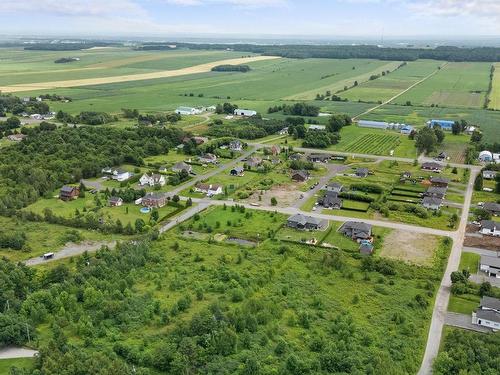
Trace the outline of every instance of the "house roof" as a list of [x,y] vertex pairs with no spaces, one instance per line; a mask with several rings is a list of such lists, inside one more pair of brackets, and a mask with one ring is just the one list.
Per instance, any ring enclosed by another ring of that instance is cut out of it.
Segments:
[[491,220],[482,220],[481,223],[481,227],[486,229],[495,230],[497,227],[497,225],[495,221]]
[[498,310],[500,311],[500,299],[495,298],[487,296],[483,296],[481,299],[480,304],[481,307]]
[[338,229],[353,229],[365,232],[370,232],[372,227],[371,224],[368,224],[363,222],[347,221]]
[[484,170],[483,173],[483,175],[496,175],[497,173],[497,171],[488,170]]
[[429,196],[425,197],[424,197],[422,201],[422,205],[427,206],[440,206],[442,203],[442,199],[440,198]]
[[495,322],[500,323],[500,313],[495,312],[497,311],[487,310],[477,309],[476,312],[476,317],[480,319],[491,321]]
[[75,189],[77,188],[74,186],[65,185],[59,190],[64,193],[69,193],[73,192],[74,188]]
[[244,172],[244,168],[240,166],[235,166],[237,167],[232,168],[231,171],[237,171],[235,172],[240,173]]
[[323,198],[322,201],[323,206],[333,206],[337,205],[341,206],[342,204],[342,199],[339,198],[336,192],[327,192]]
[[176,109],[178,111],[191,111],[196,109],[192,107],[181,106]]
[[495,212],[500,212],[500,204],[493,202],[485,202],[483,206],[484,209],[488,211]]
[[308,224],[319,225],[325,221],[325,220],[317,218],[310,216],[306,216],[302,214],[295,214],[288,218],[289,223],[290,222],[295,222],[299,224],[305,225]]
[[[480,260],[480,264],[483,265],[491,266],[496,268],[500,268],[500,258],[491,256],[481,255]],[[498,300],[499,302],[499,309],[500,307],[500,300]]]
[[108,201],[111,202],[115,203],[118,202],[122,201],[122,198],[120,197],[113,196],[109,198]]
[[369,170],[370,169],[362,167],[364,168],[357,168],[356,170],[356,174],[368,175],[367,174],[369,173]]
[[433,183],[445,183],[447,184],[451,181],[449,179],[444,177],[438,176],[434,176],[430,178],[430,181]]
[[336,188],[341,188],[344,186],[341,184],[336,182],[332,182],[328,184],[327,187]]
[[310,154],[308,157],[308,159],[313,159],[326,160],[330,159],[331,155],[327,154],[323,154],[320,153],[316,154]]
[[438,169],[440,170],[444,167],[440,164],[435,162],[425,162],[422,164],[422,168],[427,169]]
[[202,159],[212,160],[217,158],[216,157],[215,155],[210,153],[207,153],[202,155],[199,157]]
[[306,171],[302,170],[298,171],[294,171],[292,174],[292,176],[299,176],[305,179],[307,179],[309,175],[310,174]]
[[115,168],[115,172],[118,174],[124,174],[129,172],[121,168],[117,168],[116,170]]
[[184,162],[179,162],[175,164],[174,164],[172,168],[173,169],[180,169],[180,170],[184,169],[188,170],[191,169],[191,166],[188,164]]

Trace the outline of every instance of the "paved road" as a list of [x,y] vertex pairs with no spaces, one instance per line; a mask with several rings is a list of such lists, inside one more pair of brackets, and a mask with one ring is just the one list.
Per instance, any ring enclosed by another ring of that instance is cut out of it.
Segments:
[[480,248],[470,247],[463,247],[463,251],[465,252],[479,254],[479,255],[483,255],[495,257],[496,256],[500,256],[500,248],[497,253],[497,251]]
[[24,358],[29,358],[34,357],[37,353],[38,355],[38,351],[30,349],[19,347],[6,347],[0,349],[0,360],[3,359]]
[[179,215],[174,218],[170,221],[166,223],[159,229],[160,233],[164,233],[175,226],[187,220],[196,214],[202,211],[207,208],[210,204],[206,202],[201,202],[193,206],[189,209],[186,210]]
[[468,221],[469,209],[472,197],[473,187],[474,181],[480,169],[472,167],[470,176],[465,195],[464,205],[458,230],[453,235],[453,244],[446,269],[436,297],[426,348],[420,370],[418,375],[427,375],[432,373],[432,364],[438,353],[441,340],[442,332],[445,322],[450,294],[451,284],[451,280],[450,276],[452,272],[457,270],[459,266],[463,243],[464,242],[466,227]]
[[34,266],[70,257],[83,254],[85,252],[94,252],[98,250],[103,246],[107,246],[111,248],[116,245],[116,241],[109,241],[89,242],[85,241],[79,244],[71,243],[67,244],[59,251],[54,253],[54,257],[49,259],[44,260],[42,257],[37,257],[29,259],[24,262],[28,266]]
[[471,315],[457,313],[451,312],[446,313],[445,321],[446,325],[452,326],[473,331],[483,333],[492,332],[492,330],[486,327],[472,324],[472,319]]
[[492,286],[499,287],[500,287],[500,278],[490,277],[485,273],[483,272],[478,272],[476,273],[471,274],[470,279],[471,281],[475,283],[480,284],[484,282],[489,282]]

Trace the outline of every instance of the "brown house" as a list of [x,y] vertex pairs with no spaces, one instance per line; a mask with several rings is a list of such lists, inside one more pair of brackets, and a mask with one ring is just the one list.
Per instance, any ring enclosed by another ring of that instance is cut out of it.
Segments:
[[146,207],[150,207],[159,208],[165,206],[167,202],[167,198],[166,194],[162,193],[156,193],[150,192],[145,195],[142,199],[142,205]]
[[309,176],[308,172],[304,171],[296,171],[292,172],[291,179],[297,182],[302,182],[306,181],[309,177]]
[[60,190],[59,197],[61,200],[66,201],[73,200],[78,198],[80,192],[80,188],[78,186],[74,186],[64,185]]

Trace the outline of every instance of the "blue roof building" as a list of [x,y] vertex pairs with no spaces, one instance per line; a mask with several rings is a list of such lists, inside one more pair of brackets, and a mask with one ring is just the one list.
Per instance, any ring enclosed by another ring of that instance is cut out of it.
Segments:
[[413,131],[413,127],[410,125],[403,125],[405,126],[401,127],[401,134],[405,134],[408,135]]
[[451,130],[453,125],[455,122],[456,121],[446,120],[438,120],[432,119],[427,123],[430,128],[434,128],[434,126],[440,126],[442,130]]

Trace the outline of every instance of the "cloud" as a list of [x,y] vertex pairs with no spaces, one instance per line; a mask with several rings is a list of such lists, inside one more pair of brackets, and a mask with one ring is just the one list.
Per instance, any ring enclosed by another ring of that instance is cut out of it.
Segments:
[[170,4],[188,6],[192,6],[215,5],[230,5],[243,8],[255,8],[276,7],[280,7],[288,5],[288,0],[166,0],[164,1]]
[[456,16],[476,16],[490,18],[500,18],[500,1],[496,0],[433,0],[415,1],[415,0],[408,3],[409,9],[416,12],[420,15],[447,16],[453,17]]

